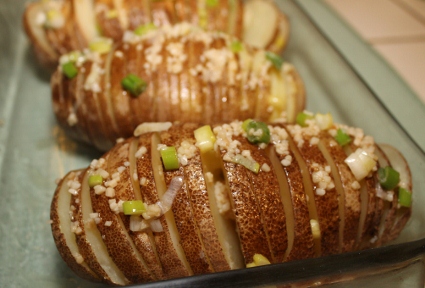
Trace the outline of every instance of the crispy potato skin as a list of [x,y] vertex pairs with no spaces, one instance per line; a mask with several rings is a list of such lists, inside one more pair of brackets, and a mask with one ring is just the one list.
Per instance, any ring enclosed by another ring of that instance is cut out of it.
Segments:
[[[243,265],[252,264],[255,254],[261,254],[274,263],[303,259],[380,246],[397,237],[411,215],[411,207],[398,207],[395,199],[383,199],[376,191],[378,187],[377,172],[372,170],[364,180],[357,183],[349,167],[343,160],[352,148],[372,150],[382,166],[389,164],[400,169],[403,188],[412,189],[410,171],[403,157],[395,148],[360,140],[354,147],[340,147],[331,135],[334,128],[322,131],[313,125],[305,128],[296,125],[268,124],[272,141],[265,147],[250,143],[240,121],[234,121],[229,124],[213,125],[212,130],[216,138],[216,148],[208,152],[215,165],[214,176],[203,172],[201,153],[197,146],[194,131],[202,125],[190,123],[175,123],[167,130],[159,132],[148,132],[121,142],[86,169],[70,172],[58,185],[51,204],[52,232],[58,249],[64,260],[76,274],[87,279],[113,284],[109,273],[114,269],[125,276],[124,281],[134,284],[199,274],[218,272],[230,269],[217,229],[210,208],[212,198],[224,205],[221,215],[236,224],[233,232],[241,242],[238,249]],[[130,216],[123,213],[115,203],[139,199],[148,205],[162,207],[165,195],[164,191],[176,177],[182,177],[182,184],[178,188],[170,210],[157,215],[163,230],[151,232],[149,217],[142,215],[148,226],[141,231],[133,231]],[[90,239],[84,236],[89,228],[91,233],[101,233],[107,255],[117,266],[106,271],[101,268],[98,248],[90,246]],[[179,169],[166,170],[159,155],[163,145],[176,147]],[[105,175],[101,185],[115,192],[99,192],[99,187],[89,188],[88,176],[99,173]],[[90,225],[81,220],[87,206],[95,214]],[[70,227],[73,221],[79,221],[83,231],[64,231],[62,227]],[[317,216],[320,238],[313,230],[309,221]],[[256,173],[248,163],[257,163],[261,167]],[[235,159],[237,155],[250,159],[246,163]],[[209,190],[205,184],[213,180],[213,187],[222,187]],[[311,205],[315,206],[318,216],[311,214]],[[143,242],[135,235],[145,234]],[[80,193],[90,193],[89,197],[80,197]],[[77,189],[70,197],[72,187]],[[393,192],[396,199],[398,186]],[[83,261],[76,261],[81,254]],[[310,170],[302,172],[304,166]],[[331,185],[329,181],[340,184]]]
[[[131,34],[125,42],[118,43],[107,53],[100,55],[94,52],[84,52],[81,57],[83,61],[77,65],[78,73],[73,79],[66,77],[60,65],[51,78],[53,109],[59,124],[70,137],[93,145],[104,152],[110,149],[118,138],[128,138],[138,125],[145,122],[159,122],[172,121],[206,123],[214,123],[251,118],[269,122],[275,120],[293,122],[296,115],[304,109],[305,101],[305,90],[299,74],[294,66],[284,61],[279,71],[266,56],[266,52],[243,44],[241,50],[234,50],[230,48],[236,39],[219,32],[207,32],[189,24],[185,23],[160,29],[141,37]],[[122,80],[129,74],[135,75],[146,82],[146,88],[142,93],[134,95],[122,85]],[[274,85],[280,85],[278,90]]]

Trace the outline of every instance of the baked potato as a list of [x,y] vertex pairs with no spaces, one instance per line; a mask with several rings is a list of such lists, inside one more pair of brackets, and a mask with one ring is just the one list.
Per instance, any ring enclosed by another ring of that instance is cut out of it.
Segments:
[[40,0],[27,5],[23,18],[23,22],[26,33],[32,43],[38,59],[46,66],[54,66],[61,55],[76,50],[81,50],[89,46],[91,41],[100,36],[108,37],[116,41],[121,40],[125,30],[134,30],[144,26],[152,24],[156,26],[175,24],[179,22],[187,22],[198,25],[208,30],[222,31],[236,37],[253,46],[277,52],[281,52],[286,45],[289,35],[289,23],[286,17],[277,7],[273,1],[267,0],[250,0],[246,1],[236,0],[195,1],[181,0],[145,0],[141,1],[125,0],[116,1],[112,0]]
[[114,44],[106,39],[100,40],[90,49],[63,55],[58,68],[51,78],[53,108],[59,124],[71,137],[92,144],[101,150],[106,151],[111,148],[117,139],[130,136],[138,124],[145,122],[179,121],[184,122],[207,123],[228,122],[237,119],[254,118],[268,122],[279,121],[293,122],[297,113],[303,110],[305,105],[305,93],[302,81],[294,66],[286,62],[276,54],[249,46],[224,33],[218,32],[209,32],[187,23],[180,23],[173,26],[166,25],[149,31],[141,35],[131,32],[125,33],[124,41]]
[[121,142],[100,158],[92,161],[88,168],[69,172],[58,184],[51,206],[51,221],[54,240],[60,253],[70,268],[83,278],[118,285],[122,285],[182,277],[340,253],[379,246],[396,238],[410,217],[412,182],[409,168],[402,155],[392,146],[376,143],[360,129],[334,123],[330,115],[302,113],[298,118],[298,124],[267,124],[249,119],[211,127],[187,123],[170,123],[142,124],[144,129],[138,129],[135,136]]

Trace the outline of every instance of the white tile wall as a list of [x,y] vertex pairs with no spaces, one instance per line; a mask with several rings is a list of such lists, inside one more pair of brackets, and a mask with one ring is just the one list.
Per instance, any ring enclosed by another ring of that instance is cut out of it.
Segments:
[[334,9],[371,45],[384,57],[425,103],[425,0],[323,0]]

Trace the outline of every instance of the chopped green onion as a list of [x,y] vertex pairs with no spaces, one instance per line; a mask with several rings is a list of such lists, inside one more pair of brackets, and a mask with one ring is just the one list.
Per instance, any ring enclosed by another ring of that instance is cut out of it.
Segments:
[[212,8],[217,6],[218,4],[218,0],[206,0],[206,3],[207,7]]
[[280,70],[282,65],[284,62],[283,58],[276,54],[272,52],[268,51],[266,53],[266,59],[270,61],[276,69]]
[[306,127],[307,125],[307,120],[310,120],[314,118],[314,116],[313,115],[306,112],[299,112],[296,118],[296,123],[302,127]]
[[79,51],[72,51],[69,53],[64,55],[66,58],[67,56],[68,61],[71,62],[76,62],[82,55],[83,54]]
[[88,182],[89,186],[90,187],[92,188],[98,185],[102,185],[103,181],[103,180],[102,176],[96,174],[94,175],[89,176]]
[[268,144],[270,141],[270,131],[268,127],[264,122],[252,120],[248,122],[247,123],[247,119],[242,125],[247,134],[247,138],[250,143],[256,144],[260,143],[264,143]]
[[152,23],[146,23],[148,24],[141,25],[137,27],[134,31],[134,35],[135,34],[139,36],[140,36],[144,35],[153,30],[157,29],[157,27]]
[[258,173],[260,168],[260,164],[255,161],[245,157],[243,155],[239,154],[237,154],[233,160],[233,162],[234,162],[241,165],[254,172],[254,173]]
[[412,196],[411,192],[406,189],[400,187],[398,193],[398,202],[400,205],[401,206],[406,207],[410,207],[411,205],[412,200]]
[[335,139],[338,143],[339,145],[344,146],[348,144],[352,141],[351,137],[341,129],[338,129],[336,134]]
[[170,146],[162,149],[160,151],[161,156],[165,170],[174,170],[179,168],[179,163],[176,149],[174,146]]
[[97,53],[103,54],[109,52],[112,48],[112,40],[108,38],[103,37],[99,37],[91,42],[89,45],[89,49],[94,52],[99,52]]
[[78,74],[78,70],[74,63],[72,62],[67,62],[62,65],[62,70],[64,74],[68,79],[72,79],[73,78]]
[[124,78],[122,79],[121,84],[124,90],[128,91],[132,96],[137,97],[146,90],[147,86],[147,83],[143,80],[137,76],[133,74],[129,74]]
[[123,213],[126,215],[140,215],[145,212],[146,212],[146,209],[144,204],[143,201],[139,200],[133,200],[131,201],[124,201],[122,205],[123,205]]
[[241,51],[242,51],[243,47],[242,43],[239,41],[236,40],[232,42],[230,48],[233,53],[237,53]]
[[249,118],[250,119],[246,119],[242,124],[242,129],[245,131],[247,131],[248,127],[248,125],[251,121],[255,121],[254,120]]
[[378,169],[378,177],[380,184],[384,189],[389,190],[396,188],[400,180],[400,176],[398,172],[391,167],[389,166],[384,167],[386,168],[382,168],[382,167]]
[[214,144],[216,140],[216,138],[212,130],[210,125],[206,125],[199,128],[194,131],[194,135],[196,139],[196,145],[199,147],[200,151],[204,153],[210,150],[214,149]]

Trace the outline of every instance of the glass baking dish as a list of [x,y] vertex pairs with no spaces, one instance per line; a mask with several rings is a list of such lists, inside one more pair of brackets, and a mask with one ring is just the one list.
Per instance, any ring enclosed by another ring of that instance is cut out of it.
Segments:
[[[411,91],[378,55],[373,51],[321,1],[295,0],[286,0],[277,2],[287,14],[291,23],[291,36],[289,46],[283,56],[295,65],[304,79],[308,96],[308,110],[324,113],[331,112],[336,121],[364,128],[365,132],[374,136],[377,142],[389,143],[398,148],[406,157],[413,173],[414,203],[412,218],[396,242],[381,248],[323,258],[305,260],[141,285],[137,287],[258,287],[282,284],[298,286],[371,287],[424,287],[425,228],[425,211],[420,206],[425,200],[420,192],[425,190],[425,137],[421,127],[425,122],[425,107]],[[48,72],[41,70],[35,60],[21,26],[21,16],[25,4],[24,0],[4,0],[0,6],[1,52],[0,61],[0,282],[2,287],[102,287],[77,278],[60,258],[52,239],[49,222],[50,202],[55,186],[55,180],[70,170],[87,166],[93,158],[101,155],[91,148],[70,141],[56,125],[51,107]]]

